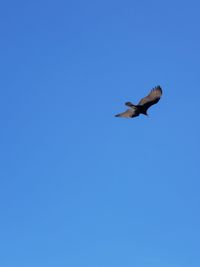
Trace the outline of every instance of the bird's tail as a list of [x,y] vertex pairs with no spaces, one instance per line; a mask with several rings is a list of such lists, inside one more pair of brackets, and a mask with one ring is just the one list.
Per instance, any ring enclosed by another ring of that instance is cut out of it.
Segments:
[[131,102],[126,102],[125,105],[130,107],[133,108],[138,107],[135,105]]

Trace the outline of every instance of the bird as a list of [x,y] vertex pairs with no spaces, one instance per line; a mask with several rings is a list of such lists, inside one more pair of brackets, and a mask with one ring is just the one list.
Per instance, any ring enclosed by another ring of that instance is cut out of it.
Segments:
[[129,118],[133,118],[138,116],[141,114],[148,116],[147,110],[153,105],[159,102],[160,99],[162,95],[162,90],[161,86],[158,85],[152,89],[148,95],[141,99],[137,105],[136,105],[131,102],[126,102],[125,105],[129,107],[125,112],[120,113],[114,116],[116,117]]

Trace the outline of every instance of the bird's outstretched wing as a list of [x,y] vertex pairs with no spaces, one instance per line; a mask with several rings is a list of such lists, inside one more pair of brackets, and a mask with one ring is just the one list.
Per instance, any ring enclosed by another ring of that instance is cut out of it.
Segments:
[[136,107],[132,107],[134,108],[128,109],[124,112],[116,115],[114,116],[116,117],[131,118],[136,117],[140,114],[139,113]]
[[150,93],[146,97],[142,98],[138,104],[138,105],[143,106],[143,108],[147,110],[149,107],[157,103],[160,99],[162,94],[162,90],[160,86],[156,86],[156,87],[152,89]]

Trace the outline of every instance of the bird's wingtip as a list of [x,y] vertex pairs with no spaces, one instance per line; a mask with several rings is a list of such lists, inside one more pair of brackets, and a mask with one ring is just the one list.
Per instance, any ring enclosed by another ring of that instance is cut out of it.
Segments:
[[162,95],[162,87],[159,85],[158,84],[155,88],[155,89],[160,90],[160,91]]

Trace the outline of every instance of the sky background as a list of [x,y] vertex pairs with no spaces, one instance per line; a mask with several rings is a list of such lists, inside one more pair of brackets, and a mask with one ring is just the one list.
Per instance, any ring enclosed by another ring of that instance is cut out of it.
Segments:
[[[199,119],[200,77],[199,73],[200,65],[199,1],[146,1],[116,1],[112,0],[92,1],[46,1],[1,1],[0,8],[0,124],[0,266],[7,267],[141,267],[200,267],[199,251],[200,247],[200,190],[199,142],[200,130]],[[159,84],[163,89],[163,99],[149,111],[150,118],[141,116],[131,120],[115,118],[114,115],[125,110],[124,102],[129,101],[135,103],[148,93],[150,89]]]

